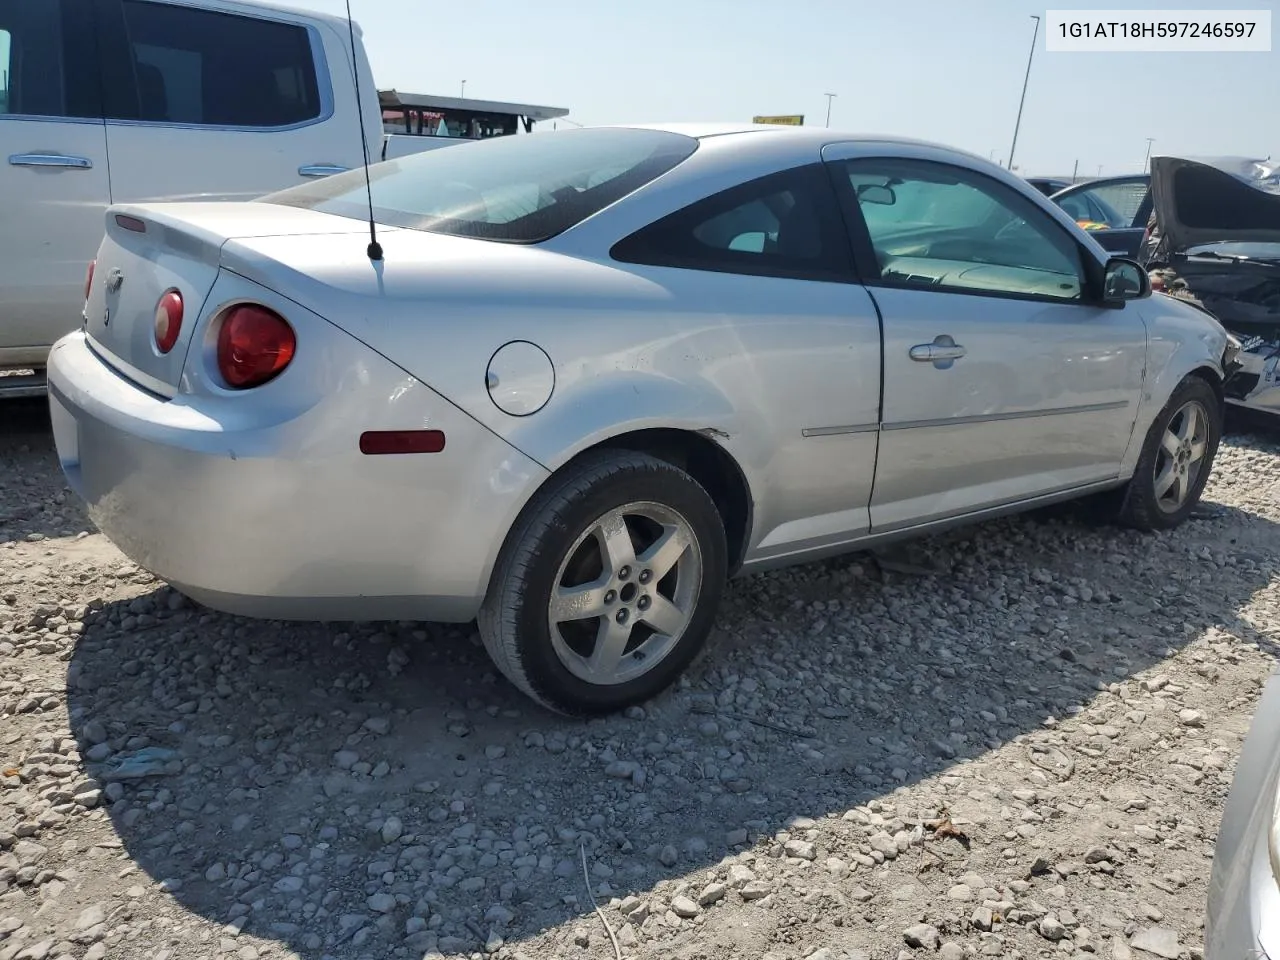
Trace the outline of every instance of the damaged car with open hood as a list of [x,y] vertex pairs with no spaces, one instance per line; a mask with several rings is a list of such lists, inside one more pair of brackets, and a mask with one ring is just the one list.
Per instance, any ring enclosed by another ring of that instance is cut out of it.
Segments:
[[1159,156],[1151,160],[1151,187],[1154,221],[1139,258],[1149,271],[1153,288],[1194,303],[1213,315],[1240,342],[1239,369],[1225,384],[1226,400],[1235,406],[1280,415],[1280,220],[1280,162],[1235,157],[1199,159]]

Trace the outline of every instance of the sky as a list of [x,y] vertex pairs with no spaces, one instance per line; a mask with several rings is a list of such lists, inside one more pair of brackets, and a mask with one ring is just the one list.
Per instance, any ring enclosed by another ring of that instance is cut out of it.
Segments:
[[[953,145],[1007,164],[1035,24],[1030,15],[1045,16],[1046,8],[1024,0],[670,0],[480,0],[429,4],[419,0],[351,0],[353,16],[362,28],[379,88],[429,94],[465,96],[570,108],[570,118],[581,124],[677,121],[750,121],[754,115],[804,114],[808,125],[825,125],[830,92],[832,129],[915,137]],[[1280,156],[1280,12],[1274,12],[1272,53],[1047,53],[1041,21],[1013,163],[1023,175],[1085,175],[1113,175],[1142,171],[1149,137],[1153,154]],[[1196,2],[1060,3],[1050,9],[1277,9],[1277,0],[1200,0]],[[290,5],[343,15],[343,0],[286,0]]]

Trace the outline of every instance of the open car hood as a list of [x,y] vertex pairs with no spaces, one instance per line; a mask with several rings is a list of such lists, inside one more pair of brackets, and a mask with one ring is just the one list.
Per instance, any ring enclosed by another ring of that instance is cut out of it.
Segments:
[[1151,187],[1154,213],[1173,253],[1184,253],[1188,248],[1216,242],[1280,243],[1280,164],[1274,161],[1232,157],[1194,159],[1168,156],[1158,156],[1151,159]]

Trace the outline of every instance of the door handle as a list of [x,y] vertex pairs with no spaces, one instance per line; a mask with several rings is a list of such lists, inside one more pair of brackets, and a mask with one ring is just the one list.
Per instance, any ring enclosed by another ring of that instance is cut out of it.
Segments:
[[962,358],[968,354],[966,348],[956,343],[953,338],[944,334],[937,337],[932,343],[912,346],[909,350],[909,356],[914,361],[932,363],[936,369],[947,369],[951,367],[955,360]]
[[30,153],[32,154],[17,154],[9,156],[9,163],[16,166],[20,165],[86,169],[93,168],[92,160],[84,157],[50,154]]
[[299,175],[307,177],[325,177],[348,172],[350,168],[343,166],[331,164],[311,164],[301,166],[298,170]]

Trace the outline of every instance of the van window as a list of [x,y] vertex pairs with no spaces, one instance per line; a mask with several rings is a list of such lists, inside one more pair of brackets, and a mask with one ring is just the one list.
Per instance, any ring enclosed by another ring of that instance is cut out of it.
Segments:
[[123,6],[134,71],[135,94],[127,102],[137,111],[123,119],[192,125],[264,128],[291,126],[320,118],[321,110],[317,73],[309,33],[303,26],[143,0],[125,0]]
[[99,118],[101,114],[97,65],[88,0],[55,0],[51,2],[34,3],[29,0],[0,0],[0,114],[44,117]]
[[11,68],[11,34],[6,30],[0,30],[0,114],[9,113],[9,80]]

